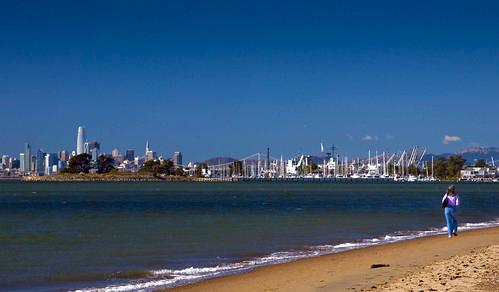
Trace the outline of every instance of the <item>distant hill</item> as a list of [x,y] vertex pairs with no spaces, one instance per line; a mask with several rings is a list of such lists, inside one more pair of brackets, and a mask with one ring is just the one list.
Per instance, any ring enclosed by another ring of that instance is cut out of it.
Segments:
[[459,154],[464,153],[462,154],[477,153],[488,155],[491,153],[499,153],[499,147],[477,147],[473,148],[466,148],[462,150],[459,152],[457,153]]
[[491,158],[494,157],[494,160],[499,158],[499,148],[497,147],[481,147],[477,148],[467,148],[460,151],[457,154],[461,155],[466,159],[467,163],[472,163],[478,160],[482,159],[486,161],[491,161]]
[[490,163],[492,156],[495,160],[499,160],[499,147],[477,147],[475,148],[466,148],[459,151],[455,153],[429,154],[425,155],[424,160],[430,161],[433,154],[434,157],[442,157],[447,158],[452,155],[462,155],[465,160],[466,160],[466,164],[472,164],[478,160],[482,159]]

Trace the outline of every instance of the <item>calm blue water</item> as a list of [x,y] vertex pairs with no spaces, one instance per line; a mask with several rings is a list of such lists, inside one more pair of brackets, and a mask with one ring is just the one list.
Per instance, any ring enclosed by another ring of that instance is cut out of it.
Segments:
[[[440,232],[445,223],[439,203],[447,185],[442,184],[378,183],[361,184],[357,183],[188,183],[184,182],[136,183],[38,183],[0,182],[0,290],[27,291],[52,291],[107,287],[119,291],[143,289],[150,290],[227,273],[235,273],[260,265],[336,251],[348,248]],[[456,186],[463,202],[457,216],[460,224],[486,222],[499,223],[499,184],[463,184]]]

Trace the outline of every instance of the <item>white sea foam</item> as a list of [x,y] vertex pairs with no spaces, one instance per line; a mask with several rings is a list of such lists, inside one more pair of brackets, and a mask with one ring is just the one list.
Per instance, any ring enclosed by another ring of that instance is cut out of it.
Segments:
[[[234,274],[250,270],[254,268],[271,264],[282,263],[304,258],[334,253],[354,249],[411,239],[421,237],[444,234],[448,228],[444,227],[421,231],[401,232],[386,235],[382,237],[365,239],[354,242],[348,242],[332,245],[323,245],[315,246],[299,251],[291,251],[275,252],[263,257],[255,258],[237,263],[227,264],[209,267],[192,267],[176,270],[168,269],[164,269],[152,271],[152,276],[144,279],[134,280],[124,284],[118,285],[111,285],[106,287],[98,288],[98,287],[75,290],[77,292],[113,292],[136,291],[152,291],[161,288],[168,288],[187,284],[224,275]],[[460,226],[458,230],[465,230],[476,229],[499,226],[499,218],[491,222],[471,223],[466,223]]]

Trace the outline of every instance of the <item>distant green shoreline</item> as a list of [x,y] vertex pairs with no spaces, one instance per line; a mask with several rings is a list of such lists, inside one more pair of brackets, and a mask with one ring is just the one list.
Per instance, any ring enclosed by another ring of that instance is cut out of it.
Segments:
[[[97,174],[69,174],[62,174],[47,176],[29,176],[21,177],[20,180],[27,183],[34,182],[159,182],[163,181],[170,182],[242,182],[255,181],[268,182],[272,181],[279,182],[327,182],[350,183],[373,183],[378,182],[397,183],[391,180],[373,179],[360,180],[356,179],[323,179],[301,178],[258,179],[238,178],[229,177],[223,178],[211,178],[184,176],[176,176],[172,175],[168,176],[155,175],[150,173],[119,173]],[[441,180],[436,183],[455,183],[458,181],[452,180]],[[419,183],[428,183],[426,182],[416,182]]]
[[21,182],[148,182],[171,181],[195,181],[199,182],[212,181],[233,181],[232,178],[221,179],[175,176],[160,176],[151,174],[131,173],[114,173],[110,174],[62,174],[47,176],[25,176],[21,178]]

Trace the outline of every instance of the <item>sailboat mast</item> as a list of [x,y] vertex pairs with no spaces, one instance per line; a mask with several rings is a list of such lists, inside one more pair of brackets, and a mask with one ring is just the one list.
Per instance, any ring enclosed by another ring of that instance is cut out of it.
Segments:
[[376,173],[379,173],[379,161],[378,156],[378,152],[376,149]]
[[385,153],[383,150],[383,176],[387,176],[386,169],[386,160]]
[[432,178],[434,178],[434,158],[432,155],[432,168],[431,175],[432,173]]

